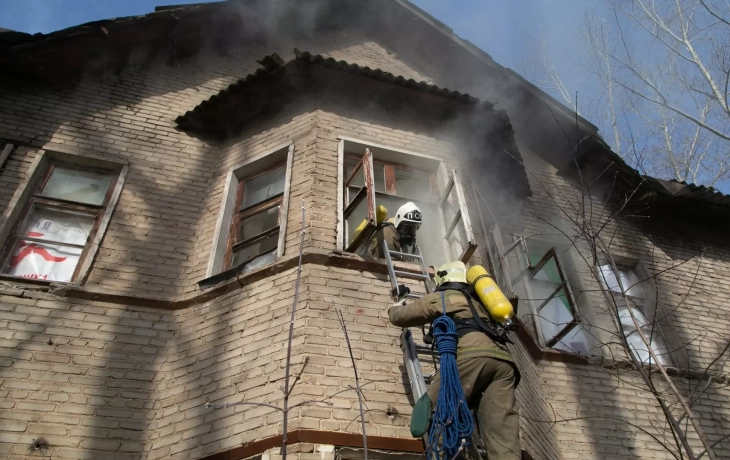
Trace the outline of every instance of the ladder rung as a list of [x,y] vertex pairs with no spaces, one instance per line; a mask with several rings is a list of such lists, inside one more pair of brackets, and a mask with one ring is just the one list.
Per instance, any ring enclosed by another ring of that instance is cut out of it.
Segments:
[[418,294],[410,293],[406,295],[406,298],[409,298],[418,299],[424,296],[422,294]]
[[426,280],[430,279],[430,276],[424,274],[394,270],[393,273],[398,276],[407,277]]
[[414,259],[422,259],[420,255],[414,254],[410,254],[397,251],[389,250],[389,254],[404,257],[406,257]]

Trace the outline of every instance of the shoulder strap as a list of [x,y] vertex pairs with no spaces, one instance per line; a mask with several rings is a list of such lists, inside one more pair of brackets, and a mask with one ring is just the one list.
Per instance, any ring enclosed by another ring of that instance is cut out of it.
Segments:
[[[479,329],[488,335],[494,340],[503,342],[512,343],[506,336],[506,332],[503,327],[490,321],[486,322],[480,317],[474,305],[474,299],[468,287],[460,283],[443,283],[436,289],[442,292],[442,297],[445,290],[454,290],[458,291],[464,295],[474,320]],[[480,301],[479,303],[480,307],[483,307]]]

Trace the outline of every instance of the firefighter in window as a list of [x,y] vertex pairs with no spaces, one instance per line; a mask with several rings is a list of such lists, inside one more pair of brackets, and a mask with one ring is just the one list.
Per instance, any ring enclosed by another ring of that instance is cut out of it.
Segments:
[[[374,258],[384,258],[383,247],[383,241],[387,242],[388,250],[415,254],[416,242],[416,233],[422,222],[422,215],[420,209],[412,202],[408,202],[399,208],[394,218],[387,219],[388,210],[382,205],[377,207],[376,217],[378,225],[376,230],[369,242],[364,245],[363,251]],[[355,232],[355,236],[365,227],[365,220]],[[396,260],[400,260],[400,257],[392,256]]]

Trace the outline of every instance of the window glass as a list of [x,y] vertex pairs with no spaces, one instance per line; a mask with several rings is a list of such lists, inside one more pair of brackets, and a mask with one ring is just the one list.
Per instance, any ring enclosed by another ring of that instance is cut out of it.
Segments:
[[236,242],[244,241],[277,226],[280,206],[276,206],[246,218],[242,219],[239,229],[239,234]]
[[347,218],[347,227],[346,232],[347,234],[346,247],[354,240],[357,235],[355,233],[358,228],[361,224],[363,220],[367,219],[367,199],[365,198],[355,205],[355,207]]
[[[562,288],[554,297],[550,298],[544,306],[537,312],[544,338],[546,343],[551,341],[557,335],[569,324],[575,319],[567,306],[567,296]],[[547,285],[542,284],[534,287],[532,292],[535,297],[536,304],[542,304],[555,290],[542,289]]]
[[105,196],[112,181],[112,177],[108,175],[56,166],[51,175],[43,190],[42,195],[47,197],[95,205],[99,205],[103,204]]
[[[646,298],[646,295],[642,286],[641,281],[633,269],[618,266],[620,283],[624,288],[629,296],[641,298]],[[621,293],[621,287],[620,287],[616,276],[610,265],[606,264],[601,266],[600,268],[604,279],[602,281],[608,289],[614,292]]]
[[62,243],[81,245],[85,245],[94,223],[95,216],[81,213],[38,207],[33,209],[20,236],[24,236]]
[[394,168],[396,193],[398,196],[423,200],[429,200],[433,199],[433,194],[429,175],[398,168]]
[[[619,306],[618,309],[623,331],[630,347],[640,361],[648,363],[651,359],[649,351],[646,345],[639,335],[630,316],[627,306]],[[670,352],[662,338],[649,322],[638,306],[631,309],[644,335],[650,342],[651,348],[657,355],[659,362],[666,365],[670,364],[666,354]]]
[[559,341],[552,348],[583,355],[589,355],[591,351],[588,347],[590,343],[592,343],[588,333],[584,328],[583,324],[581,323],[569,332]]
[[[235,267],[247,261],[260,254],[271,252],[276,250],[278,243],[278,234],[274,234],[238,250],[234,251],[232,261],[232,267]],[[272,253],[275,259],[276,254]]]
[[244,209],[256,204],[260,203],[272,197],[280,194],[284,192],[285,172],[285,168],[281,167],[258,176],[244,182],[244,186],[243,197],[240,209]]

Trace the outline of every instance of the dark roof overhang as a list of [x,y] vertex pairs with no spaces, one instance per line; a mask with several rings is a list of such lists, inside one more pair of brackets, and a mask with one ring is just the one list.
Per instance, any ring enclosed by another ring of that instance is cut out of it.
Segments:
[[[400,110],[420,104],[426,111],[442,120],[470,111],[480,103],[477,99],[468,95],[398,76],[388,72],[301,51],[294,49],[295,58],[287,63],[276,53],[259,60],[262,68],[239,80],[186,113],[175,120],[180,128],[220,140],[237,134],[246,122],[281,110],[284,106],[298,102],[304,98],[331,101],[338,99],[352,103],[368,101],[368,106],[376,105],[389,110]],[[491,108],[491,104],[481,103]]]

